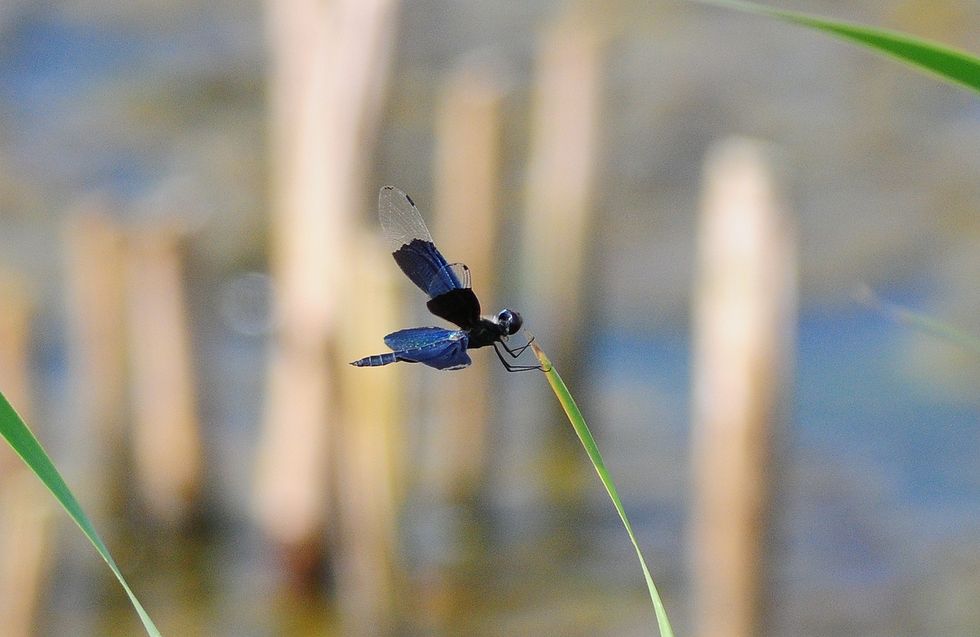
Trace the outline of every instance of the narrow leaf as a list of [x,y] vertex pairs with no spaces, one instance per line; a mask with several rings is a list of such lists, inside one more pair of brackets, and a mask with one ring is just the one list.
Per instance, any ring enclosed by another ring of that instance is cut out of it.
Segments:
[[855,294],[856,299],[881,312],[890,319],[944,340],[964,350],[969,350],[973,353],[980,355],[980,337],[965,332],[925,314],[915,312],[904,307],[883,300],[868,287],[864,287]]
[[646,563],[614,483],[605,465],[595,441],[581,413],[566,386],[545,353],[532,341],[531,346],[542,367],[548,381],[587,453],[623,524],[638,557],[645,579],[657,619],[661,637],[673,637],[673,632],[664,606]]
[[777,9],[739,0],[694,0],[702,3],[767,16],[830,33],[840,38],[855,42],[935,75],[947,81],[960,84],[980,93],[980,58],[967,52],[951,48],[942,44],[918,38],[902,33],[831,20],[796,12]]
[[36,438],[4,396],[0,393],[0,433],[15,451],[40,479],[68,513],[100,554],[122,586],[142,621],[148,635],[152,637],[160,637],[160,633],[129,586],[108,550],[74,496]]

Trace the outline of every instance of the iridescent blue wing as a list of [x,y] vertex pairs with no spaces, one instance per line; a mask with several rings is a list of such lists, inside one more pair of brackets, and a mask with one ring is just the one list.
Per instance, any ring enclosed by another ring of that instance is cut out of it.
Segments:
[[430,297],[428,307],[432,313],[467,329],[473,327],[479,319],[480,311],[479,301],[470,288],[470,273],[466,266],[458,263],[450,264],[436,248],[429,232],[414,202],[403,192],[391,186],[384,186],[379,193],[379,218],[384,233],[391,245],[395,261],[410,280]]
[[432,327],[408,328],[385,336],[384,341],[394,352],[398,360],[410,362],[418,362],[437,369],[453,370],[462,368],[471,364],[471,360],[466,352],[468,345],[468,335],[463,331]]
[[459,335],[463,335],[463,332],[439,327],[418,327],[405,329],[389,334],[384,337],[385,344],[394,351],[423,349],[455,339],[459,341]]

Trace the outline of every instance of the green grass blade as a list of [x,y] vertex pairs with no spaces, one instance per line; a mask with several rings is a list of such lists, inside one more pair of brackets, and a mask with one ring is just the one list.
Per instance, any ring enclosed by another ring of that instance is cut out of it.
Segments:
[[4,396],[0,393],[0,433],[14,450],[33,471],[60,503],[90,541],[105,561],[124,589],[137,612],[148,634],[152,637],[160,637],[160,633],[129,586],[108,550],[74,496],[36,438]]
[[801,13],[777,9],[739,0],[695,0],[703,3],[776,18],[791,23],[816,29],[859,44],[928,72],[950,82],[960,84],[980,93],[980,57],[937,43],[913,37],[902,33],[831,20]]
[[864,288],[855,295],[856,299],[881,312],[889,318],[895,321],[944,340],[962,349],[969,350],[975,354],[980,355],[980,338],[962,331],[934,318],[882,300],[869,288]]
[[595,441],[578,407],[561,378],[548,358],[536,343],[532,342],[532,348],[544,370],[547,379],[587,453],[619,516],[633,545],[642,569],[657,619],[661,637],[673,637],[673,632],[664,606],[646,563],[614,483],[605,465]]

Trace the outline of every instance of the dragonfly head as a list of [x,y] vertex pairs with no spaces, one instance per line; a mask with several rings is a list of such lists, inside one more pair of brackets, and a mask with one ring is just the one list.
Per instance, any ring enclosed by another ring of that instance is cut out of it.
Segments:
[[516,333],[521,329],[523,322],[521,315],[517,311],[513,311],[508,309],[504,309],[496,315],[496,322],[500,327],[503,334],[508,336]]

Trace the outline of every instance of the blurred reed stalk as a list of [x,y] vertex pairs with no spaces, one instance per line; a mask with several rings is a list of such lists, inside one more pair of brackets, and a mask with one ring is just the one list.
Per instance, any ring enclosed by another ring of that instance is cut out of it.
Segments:
[[[530,155],[528,165],[522,268],[527,314],[533,322],[533,331],[548,340],[552,349],[562,355],[579,348],[583,337],[585,308],[588,302],[583,291],[589,287],[591,234],[598,154],[603,38],[586,14],[572,11],[544,33],[539,44],[531,119]],[[572,365],[567,365],[566,377],[574,377],[576,372]]]
[[693,425],[694,502],[692,516],[692,573],[696,634],[706,637],[746,637],[762,634],[767,588],[766,569],[770,511],[773,496],[776,446],[790,388],[796,308],[796,251],[792,220],[779,199],[773,173],[773,154],[767,146],[750,140],[732,139],[717,144],[708,154],[699,233],[697,282],[694,293]]
[[201,488],[203,455],[190,334],[182,274],[182,232],[166,223],[134,230],[125,248],[129,354],[132,379],[133,414],[132,441],[138,487],[152,516],[170,525],[186,523],[196,511]]
[[[402,366],[391,366],[366,373],[350,368],[350,372],[341,374],[344,397],[343,428],[336,443],[337,449],[339,528],[336,576],[338,594],[342,610],[343,634],[371,636],[397,634],[397,625],[403,613],[405,576],[398,555],[398,515],[405,497],[403,410],[399,399],[404,379]],[[357,241],[365,250],[350,266],[347,273],[358,289],[357,301],[350,309],[350,319],[343,324],[344,360],[352,360],[378,346],[378,337],[399,324],[397,291],[401,283],[386,246],[382,246],[375,231]]]
[[[575,387],[590,345],[584,322],[592,299],[586,290],[595,288],[592,230],[597,172],[604,35],[588,11],[579,7],[565,12],[539,36],[530,117],[530,134],[524,213],[520,231],[520,310],[527,319],[526,325],[561,362],[569,385]],[[521,387],[509,387],[509,401],[521,408],[508,416],[508,425],[521,429],[518,446],[505,452],[512,460],[504,491],[525,523],[537,524],[534,501],[548,496],[562,506],[576,508],[582,506],[582,490],[576,487],[587,477],[573,441],[561,427],[541,428],[539,422],[560,423],[558,408],[550,403],[534,409],[530,382]]]
[[[434,233],[449,261],[464,260],[471,270],[473,286],[478,292],[484,314],[497,312],[497,275],[500,269],[498,234],[499,218],[498,195],[501,158],[503,90],[497,85],[492,65],[471,63],[463,66],[450,75],[443,88],[436,121]],[[466,499],[480,483],[486,466],[486,441],[491,392],[473,388],[491,388],[490,360],[473,366],[463,374],[448,374],[438,379],[440,389],[433,426],[425,445],[427,456],[424,460],[424,483],[444,499]]]
[[[481,54],[466,61],[449,75],[442,87],[436,115],[436,139],[434,177],[433,233],[449,261],[462,260],[469,266],[484,314],[498,312],[498,276],[502,265],[499,252],[499,198],[504,91],[500,85],[498,64]],[[449,554],[469,553],[464,530],[472,524],[472,500],[486,476],[488,433],[493,387],[494,356],[488,351],[463,373],[444,374],[430,380],[438,384],[439,400],[433,402],[430,426],[425,430],[420,471],[421,494],[448,524],[445,542],[431,551]],[[454,584],[446,569],[453,566],[444,560],[425,560],[418,570],[422,631],[445,632],[452,625],[453,615],[459,612]]]
[[[52,507],[45,491],[33,474],[5,443],[0,451],[0,572],[0,631],[6,637],[27,637],[36,634],[39,604],[42,598],[54,549],[50,529]],[[0,387],[11,404],[26,418],[34,422],[30,374],[31,366],[30,352],[32,307],[23,278],[8,271],[0,271],[0,296],[3,300],[3,311],[0,315]]]
[[296,584],[314,575],[322,554],[323,528],[329,516],[331,443],[338,436],[338,382],[329,359],[349,298],[349,247],[355,221],[364,201],[366,169],[378,128],[396,8],[395,0],[270,0],[265,2],[271,58],[269,85],[272,182],[272,223],[270,265],[275,287],[276,334],[271,349],[267,398],[256,473],[254,511],[258,525],[288,563],[286,567]]
[[66,310],[71,388],[72,413],[85,445],[74,450],[75,464],[83,464],[83,478],[77,492],[97,527],[119,500],[123,467],[124,429],[126,422],[126,370],[123,231],[109,214],[108,204],[100,199],[89,199],[81,202],[69,211],[63,230],[65,261]]

